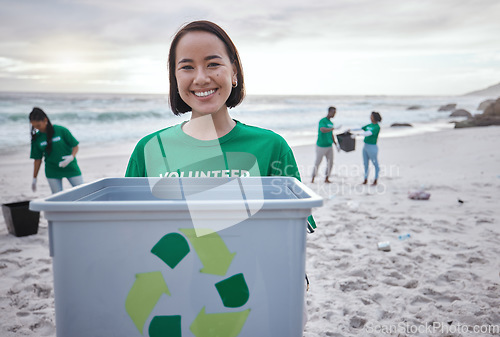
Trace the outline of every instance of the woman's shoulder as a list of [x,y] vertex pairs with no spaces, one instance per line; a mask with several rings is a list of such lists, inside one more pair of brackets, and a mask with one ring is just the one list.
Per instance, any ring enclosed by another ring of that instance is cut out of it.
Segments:
[[257,137],[261,137],[279,140],[284,141],[283,137],[277,133],[269,129],[267,129],[260,127],[249,125],[237,121],[237,124],[238,122],[240,128],[240,132],[249,134],[250,135]]
[[65,136],[71,133],[69,129],[61,125],[55,124],[52,125],[54,131],[54,135]]
[[176,128],[180,126],[180,123],[176,125],[170,126],[156,131],[152,133],[145,136],[138,141],[137,146],[138,147],[145,146],[151,139],[161,135],[165,135],[166,133],[175,132]]
[[68,130],[67,128],[61,125],[55,124],[54,124],[51,126],[55,129],[53,130]]
[[271,130],[260,127],[248,125],[237,121],[239,124],[240,129],[239,132],[239,137],[245,139],[253,145],[258,146],[260,145],[269,148],[273,148],[278,149],[281,151],[288,151],[290,147],[285,139],[279,134]]

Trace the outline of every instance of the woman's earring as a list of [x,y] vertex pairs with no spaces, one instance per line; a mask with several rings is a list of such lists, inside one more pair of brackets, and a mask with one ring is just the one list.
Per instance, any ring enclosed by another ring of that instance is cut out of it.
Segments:
[[236,78],[235,83],[232,84],[232,87],[235,88],[238,86],[238,82]]

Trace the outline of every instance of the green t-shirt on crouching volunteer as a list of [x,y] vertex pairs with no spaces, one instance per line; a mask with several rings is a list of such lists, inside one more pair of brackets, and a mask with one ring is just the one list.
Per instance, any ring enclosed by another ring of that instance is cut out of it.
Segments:
[[55,179],[67,178],[81,175],[81,172],[77,162],[76,158],[63,168],[59,167],[59,163],[63,160],[62,156],[71,155],[72,153],[72,149],[79,144],[69,130],[62,126],[57,125],[53,125],[54,133],[52,140],[52,148],[49,154],[46,150],[47,144],[47,133],[37,132],[35,140],[31,144],[31,149],[30,158],[35,159],[40,159],[45,158],[45,174],[47,178],[57,178]]
[[371,144],[376,144],[377,142],[380,130],[380,126],[377,124],[372,123],[362,127],[363,130],[366,131],[371,131],[373,135],[367,136],[364,139],[364,143]]
[[252,176],[291,176],[300,180],[300,174],[292,150],[281,136],[269,130],[246,125],[236,120],[236,126],[226,135],[216,140],[204,141],[196,139],[184,133],[180,124],[155,132],[141,139],[136,146],[134,151],[130,158],[126,173],[126,177],[229,177]]

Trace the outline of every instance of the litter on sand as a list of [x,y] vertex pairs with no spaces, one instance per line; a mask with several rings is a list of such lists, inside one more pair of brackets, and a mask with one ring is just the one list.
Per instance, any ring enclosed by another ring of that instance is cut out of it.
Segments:
[[411,191],[408,193],[408,197],[413,200],[427,200],[430,198],[431,194],[427,192],[420,190],[418,191]]

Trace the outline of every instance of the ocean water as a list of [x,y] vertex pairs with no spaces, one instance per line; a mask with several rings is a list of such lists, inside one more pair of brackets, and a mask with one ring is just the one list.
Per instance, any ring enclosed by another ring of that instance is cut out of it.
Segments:
[[[232,117],[244,123],[270,129],[281,134],[292,145],[311,144],[315,142],[318,121],[326,115],[329,106],[335,106],[338,112],[333,121],[338,131],[359,127],[368,124],[371,111],[378,111],[383,116],[381,137],[398,136],[420,132],[429,132],[454,127],[450,123],[449,112],[438,112],[439,107],[449,103],[456,103],[458,108],[463,108],[474,114],[478,106],[485,98],[472,96],[254,96],[248,95],[240,106],[230,110]],[[189,119],[189,113],[179,117],[170,112],[166,95],[126,94],[10,93],[0,93],[0,152],[30,147],[30,125],[27,117],[34,106],[40,107],[47,113],[52,123],[66,126],[79,141],[81,145],[95,145],[111,142],[136,142],[142,137],[159,129],[176,124]],[[414,128],[390,128],[392,123],[412,123]]]

